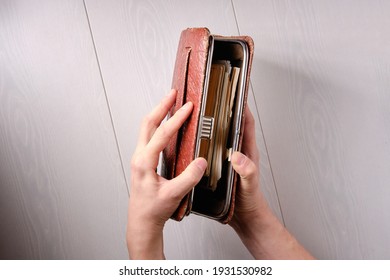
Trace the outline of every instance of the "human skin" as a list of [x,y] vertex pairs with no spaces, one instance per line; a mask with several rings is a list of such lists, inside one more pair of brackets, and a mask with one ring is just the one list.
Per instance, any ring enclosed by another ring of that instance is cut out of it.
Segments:
[[[128,211],[127,242],[130,259],[164,259],[163,240],[163,230],[165,223],[177,208],[181,200],[201,179],[207,166],[206,160],[202,158],[197,158],[176,178],[168,180],[160,176],[156,173],[160,152],[166,147],[170,139],[180,128],[192,112],[193,104],[189,101],[168,120],[162,124],[163,120],[174,103],[177,94],[176,90],[172,90],[143,120],[136,149],[131,161],[131,185]],[[239,176],[239,182],[237,187],[235,211],[230,226],[237,232],[243,243],[256,259],[309,259],[313,258],[284,227],[271,211],[259,187],[259,154],[256,144],[254,119],[250,111],[246,108],[245,117],[245,127],[242,146],[242,152],[234,152],[231,158],[232,166]]]

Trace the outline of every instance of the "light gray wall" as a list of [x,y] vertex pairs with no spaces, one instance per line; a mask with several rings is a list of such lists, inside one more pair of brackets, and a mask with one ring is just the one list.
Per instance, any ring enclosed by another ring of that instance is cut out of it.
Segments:
[[[0,0],[0,259],[126,259],[125,230],[130,172],[128,163],[135,148],[140,120],[169,90],[180,31],[187,27],[206,26],[215,34],[232,35],[245,34],[254,37],[255,49],[249,104],[257,119],[257,140],[261,153],[261,187],[274,212],[292,233],[318,258],[335,259],[367,259],[390,258],[390,48],[390,3],[386,1],[207,1],[114,1],[92,0],[54,1]],[[164,232],[166,257],[176,259],[250,259],[250,255],[230,228],[192,214],[181,223],[169,221]]]

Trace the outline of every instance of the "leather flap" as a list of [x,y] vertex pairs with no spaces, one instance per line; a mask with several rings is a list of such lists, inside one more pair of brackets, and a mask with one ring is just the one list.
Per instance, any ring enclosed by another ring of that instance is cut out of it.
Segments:
[[[168,117],[172,116],[185,103],[191,101],[194,105],[193,111],[190,117],[179,131],[170,141],[168,145],[163,151],[164,165],[164,174],[167,179],[171,179],[181,174],[185,169],[195,158],[195,152],[197,131],[200,115],[201,103],[205,79],[210,33],[207,28],[189,28],[181,32],[176,59],[172,84],[172,88],[177,89],[178,93],[175,105],[171,109]],[[249,60],[245,88],[243,112],[246,106],[249,86],[249,80],[253,57],[254,45],[252,38],[248,36],[234,36],[230,37],[220,36],[215,37],[238,39],[246,41],[249,49]],[[184,216],[189,214],[191,210],[192,191],[184,197],[179,206],[171,218],[178,221],[182,220]],[[232,196],[230,207],[227,215],[218,221],[222,223],[228,223],[231,219],[234,213],[236,192],[238,175],[234,173]],[[245,117],[244,112],[241,122],[241,133],[238,150],[241,150],[242,141],[242,137],[244,129]]]
[[[194,160],[195,156],[196,137],[203,91],[210,34],[208,28],[190,28],[182,31],[179,42],[172,83],[172,88],[177,89],[178,91],[177,99],[169,114],[171,116],[185,103],[191,101],[194,106],[192,114],[177,134],[172,139],[164,151],[165,169],[166,178],[171,179],[181,174],[190,163]],[[190,203],[192,194],[190,193],[184,197],[175,213],[171,217],[176,220],[181,220],[184,216],[189,214],[191,207]]]

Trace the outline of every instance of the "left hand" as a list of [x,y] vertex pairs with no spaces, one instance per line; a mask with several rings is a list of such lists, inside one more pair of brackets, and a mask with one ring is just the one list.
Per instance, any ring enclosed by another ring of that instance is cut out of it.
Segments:
[[160,259],[164,258],[163,249],[163,241],[162,234],[164,225],[177,208],[183,197],[199,182],[203,175],[207,165],[206,159],[201,158],[197,158],[178,176],[172,180],[168,180],[160,176],[156,172],[160,152],[166,147],[169,141],[180,128],[192,112],[193,106],[192,102],[187,103],[175,113],[169,120],[162,124],[161,123],[174,103],[177,92],[173,89],[150,114],[145,117],[141,126],[140,134],[136,150],[131,161],[131,183],[128,213],[127,240],[129,255],[133,259]]

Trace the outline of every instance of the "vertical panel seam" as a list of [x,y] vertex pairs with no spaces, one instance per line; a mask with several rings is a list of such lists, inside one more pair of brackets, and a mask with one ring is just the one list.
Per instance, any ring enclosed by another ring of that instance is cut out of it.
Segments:
[[[257,119],[259,123],[260,128],[266,151],[266,153],[273,183],[276,194],[278,204],[280,213],[281,215],[283,225],[285,226],[285,221],[279,197],[278,189],[277,188],[273,170],[272,167],[267,144],[265,137],[263,128],[258,107],[256,100],[256,96],[255,96],[253,87],[251,79],[250,81],[250,86],[255,104]],[[236,24],[237,30],[239,35],[241,35],[235,8],[234,5],[234,0],[231,0],[231,4],[233,11],[234,17]]]
[[112,114],[112,112],[107,93],[106,88],[104,81],[101,67],[97,52],[95,41],[93,34],[89,16],[88,13],[86,5],[85,0],[83,0],[83,3],[89,29],[93,46],[94,51],[99,73],[107,106],[108,111],[114,137],[118,154],[121,167],[123,175],[125,181],[126,189],[128,195],[129,197],[129,193],[128,184],[122,158],[119,145],[118,138],[116,133],[115,126]]

